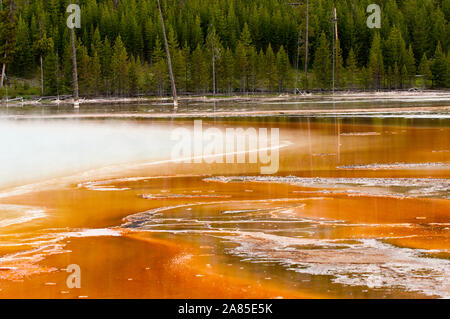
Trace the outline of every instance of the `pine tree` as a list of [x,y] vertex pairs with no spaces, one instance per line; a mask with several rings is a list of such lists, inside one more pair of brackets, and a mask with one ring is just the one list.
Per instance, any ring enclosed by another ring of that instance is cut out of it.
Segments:
[[191,33],[190,38],[191,49],[193,50],[197,48],[197,46],[202,44],[203,40],[203,34],[201,26],[201,21],[200,16],[197,15],[195,18],[195,22],[190,32]]
[[57,95],[58,91],[57,68],[57,59],[56,55],[52,49],[46,56],[43,63],[44,73],[45,74],[44,79],[44,85],[45,89],[44,94],[53,96]]
[[248,67],[248,60],[245,48],[242,42],[238,42],[235,52],[235,61],[237,62],[235,65],[235,74],[236,76],[239,80],[240,86],[240,90],[241,92],[245,92],[247,88]]
[[[279,84],[281,74],[277,70],[281,45],[292,62],[296,57],[298,30],[305,30],[305,6],[288,6],[280,0],[193,0],[189,1],[164,1],[164,11],[176,84],[186,92],[199,85],[200,92],[221,92],[268,90],[285,90],[291,84]],[[347,80],[354,89],[358,82],[366,86],[367,72],[371,72],[370,88],[379,88],[383,86],[400,87],[414,84],[417,64],[426,53],[435,88],[448,86],[450,33],[449,23],[450,0],[384,0],[379,3],[384,8],[381,30],[369,30],[366,25],[366,1],[335,1],[339,16],[339,36],[335,78],[338,87],[345,87]],[[139,87],[149,94],[164,94],[169,87],[166,58],[161,45],[162,33],[158,6],[151,0],[85,0],[76,2],[82,5],[82,29],[77,31],[79,38],[88,51],[82,60],[90,60],[87,68],[93,77],[87,89],[90,94],[129,94],[130,82],[127,73],[114,72],[111,61],[114,42],[120,36],[127,55],[134,57]],[[3,6],[0,12],[0,67],[9,74],[32,78],[38,69],[43,71],[56,59],[56,70],[63,70],[64,78],[61,82],[57,71],[57,91],[69,93],[73,87],[74,76],[70,77],[70,52],[67,44],[71,42],[71,33],[67,27],[65,10],[68,0],[0,0]],[[310,41],[315,87],[329,88],[331,77],[331,37],[330,14],[335,3],[331,0],[309,1]],[[192,52],[200,45],[203,58],[204,74],[193,74]],[[53,51],[37,49],[49,39],[53,40]],[[132,61],[128,59],[122,62],[125,71],[132,67]],[[374,46],[375,32],[379,32],[379,46]],[[210,41],[213,26],[218,42]],[[342,57],[346,57],[346,70],[342,69]],[[195,81],[195,76],[206,81],[203,85]],[[407,71],[409,81],[405,81],[404,65]],[[125,81],[113,81],[113,75]],[[102,74],[98,75],[98,60]],[[293,74],[289,65],[287,75]],[[436,52],[439,42],[441,53]],[[50,54],[55,55],[45,61]]]
[[355,76],[357,73],[358,72],[357,63],[353,48],[351,48],[347,59],[347,76],[350,82],[350,86],[353,90],[355,87]]
[[318,43],[318,47],[316,49],[314,56],[313,67],[316,80],[319,87],[323,89],[327,89],[330,87],[331,73],[331,54],[328,42],[324,32],[321,33]]
[[189,86],[191,78],[191,57],[190,48],[188,44],[186,42],[182,50],[181,57],[182,57],[183,73],[183,81],[182,79],[183,84],[184,92],[188,92],[189,90]]
[[415,56],[417,60],[421,58],[424,54],[429,53],[430,45],[429,37],[430,29],[430,23],[426,8],[423,3],[422,7],[418,8],[416,13],[414,11],[414,23],[412,26],[412,32],[413,46],[415,49]]
[[93,81],[90,67],[91,63],[87,48],[80,43],[77,47],[77,57],[78,75],[79,91],[82,96],[87,96],[91,95],[92,79]]
[[276,57],[271,46],[270,42],[265,55],[265,76],[267,85],[270,92],[272,92],[275,90],[277,83],[276,62]]
[[430,64],[429,60],[427,58],[426,53],[424,53],[419,66],[418,71],[421,76],[422,76],[423,80],[423,88],[429,87],[428,86],[428,82],[432,80],[432,75],[431,71]]
[[392,89],[394,80],[394,76],[392,67],[390,66],[388,66],[386,75],[387,87],[388,89]]
[[[391,31],[389,37],[386,41],[385,46],[385,60],[387,66],[393,66],[396,62],[399,66],[405,64],[406,52],[405,43],[402,36],[400,29],[396,26],[394,26]],[[376,40],[381,42],[380,38]],[[381,43],[380,45],[380,51],[381,49]]]
[[209,70],[207,62],[200,44],[199,44],[192,54],[192,69],[193,87],[196,92],[199,93],[205,92],[207,90],[207,86],[209,82],[209,74],[208,70]]
[[152,58],[153,62],[152,70],[153,70],[154,79],[157,91],[160,96],[164,94],[167,82],[168,82],[168,75],[167,66],[166,62],[164,58],[165,56],[159,36],[156,40]]
[[168,27],[168,41],[171,58],[173,71],[176,85],[177,88],[180,88],[182,85],[184,77],[184,70],[183,59],[182,54],[179,48],[177,37],[173,28]]
[[372,77],[373,81],[372,83],[374,88],[381,88],[384,70],[383,58],[382,54],[381,45],[381,39],[379,33],[375,33],[375,34],[370,51],[369,56],[369,66],[372,72]]
[[408,82],[409,76],[408,71],[406,65],[403,65],[402,69],[401,70],[401,88],[405,88]]
[[101,72],[103,80],[103,91],[109,96],[112,92],[112,71],[113,71],[111,67],[112,51],[111,45],[109,41],[108,37],[105,37],[101,49],[100,60],[101,68]]
[[116,38],[113,50],[111,61],[112,77],[114,92],[117,95],[125,95],[128,73],[128,55],[125,47],[121,39],[120,35]]
[[260,90],[265,90],[267,87],[266,78],[267,78],[266,74],[265,55],[262,49],[261,49],[257,57],[257,61],[256,62],[258,66],[257,71],[257,81],[256,79],[257,84],[256,84]]
[[245,24],[236,48],[236,75],[240,80],[241,92],[245,92],[248,91],[249,78],[250,74],[250,63],[249,59],[250,55],[250,49],[252,42],[251,35],[247,24]]
[[100,49],[101,51],[102,45],[101,36],[99,31],[98,26],[94,31],[91,42],[90,51],[90,52],[92,56],[95,50],[98,53]]
[[37,56],[39,56],[41,73],[41,94],[44,95],[45,91],[44,86],[45,88],[44,73],[44,59],[47,55],[48,54],[52,52],[54,48],[54,43],[52,38],[47,38],[46,34],[44,33],[42,37],[36,42],[34,44],[34,50]]
[[225,41],[225,43],[230,49],[234,49],[236,47],[239,28],[239,24],[234,5],[234,1],[232,1],[229,6],[228,9],[226,21],[226,32],[222,35]]
[[228,47],[225,51],[224,59],[221,60],[220,69],[221,69],[219,79],[223,79],[222,85],[219,85],[219,87],[223,88],[221,89],[229,94],[233,93],[234,87],[234,55],[231,49],[229,48]]
[[6,72],[6,65],[11,63],[13,61],[16,41],[16,35],[15,14],[13,9],[14,5],[13,0],[3,0],[2,7],[0,11],[0,65],[1,69],[0,82],[0,88],[2,88],[4,84],[4,80]]
[[258,54],[255,47],[252,45],[249,50],[249,87],[252,92],[255,92],[257,88],[257,80],[259,64],[258,63]]
[[416,64],[413,51],[412,46],[410,45],[406,54],[406,59],[405,64],[407,71],[408,78],[410,87],[413,86],[413,81],[416,74]]
[[92,56],[90,60],[90,67],[89,65],[91,75],[92,77],[92,85],[91,89],[92,93],[97,96],[101,93],[100,92],[102,85],[101,76],[102,78],[101,66],[100,59],[96,49],[92,49]]
[[397,62],[394,63],[393,76],[394,80],[393,81],[395,90],[396,89],[400,88],[400,83],[401,77],[399,68]]
[[283,46],[281,46],[277,54],[277,70],[278,86],[279,92],[281,92],[285,90],[289,82],[290,78],[290,66],[288,57],[286,52]]
[[367,67],[362,67],[360,74],[359,80],[360,84],[364,89],[368,89],[373,81],[373,77],[372,70],[370,67],[366,68]]
[[137,64],[134,58],[132,57],[129,62],[129,66],[128,67],[129,71],[128,78],[128,91],[130,95],[134,96],[138,93],[139,87],[139,80],[137,68]]
[[437,87],[445,87],[446,83],[447,70],[445,69],[447,68],[446,63],[446,58],[442,50],[440,42],[438,42],[434,56],[431,66],[431,68],[433,76],[433,85]]
[[13,63],[12,68],[12,72],[18,75],[23,76],[30,76],[30,70],[34,70],[33,51],[30,36],[28,31],[28,27],[26,23],[22,17],[19,17],[17,25],[17,33],[16,50],[15,48]]
[[212,81],[212,85],[211,85],[213,93],[217,93],[217,83],[218,85],[217,77],[217,73],[222,56],[223,50],[220,39],[215,30],[214,26],[211,26],[207,37],[205,45],[207,49],[207,55],[209,60],[211,61],[210,66],[210,70]]

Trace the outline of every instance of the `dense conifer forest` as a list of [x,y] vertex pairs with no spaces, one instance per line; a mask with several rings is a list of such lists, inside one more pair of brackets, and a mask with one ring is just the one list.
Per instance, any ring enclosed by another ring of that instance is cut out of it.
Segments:
[[[450,0],[309,0],[309,42],[308,77],[305,73],[306,25],[306,1],[268,0],[161,0],[177,90],[182,94],[210,94],[215,86],[218,94],[253,92],[293,92],[294,88],[330,90],[332,86],[333,54],[335,58],[335,88],[340,89],[374,89],[443,88],[450,86]],[[81,28],[76,30],[78,77],[80,95],[85,97],[109,96],[163,95],[171,93],[161,24],[156,0],[81,0],[72,2],[81,6]],[[72,71],[70,30],[66,25],[68,0],[0,0],[0,61],[6,72],[5,84],[12,95],[55,95],[72,94]],[[367,7],[371,2],[381,6],[381,28],[368,28],[366,21],[368,16]],[[337,9],[338,40],[333,52],[334,26],[332,21],[334,8]],[[297,6],[288,3],[299,2]]]

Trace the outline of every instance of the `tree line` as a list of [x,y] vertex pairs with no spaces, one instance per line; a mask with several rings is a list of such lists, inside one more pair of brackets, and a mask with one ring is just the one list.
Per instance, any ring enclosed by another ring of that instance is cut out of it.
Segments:
[[[203,94],[215,91],[221,95],[236,92],[286,92],[295,89],[331,89],[332,61],[335,55],[335,87],[343,89],[397,89],[417,86],[439,88],[450,87],[450,23],[450,0],[315,0],[309,2],[309,65],[312,74],[306,79],[303,69],[305,55],[306,3],[294,6],[288,4],[289,0],[162,0],[162,4],[176,85],[179,92]],[[80,96],[125,96],[143,94],[163,95],[171,92],[157,3],[153,0],[81,0],[72,2],[81,6],[81,28],[76,30],[77,63]],[[43,95],[69,94],[72,90],[72,71],[70,33],[66,25],[68,0],[0,0],[0,62],[9,78],[32,79],[43,78]],[[366,24],[367,15],[366,9],[373,1],[381,6],[381,29],[369,29]],[[337,10],[338,39],[333,51],[334,26],[331,21],[335,6]]]

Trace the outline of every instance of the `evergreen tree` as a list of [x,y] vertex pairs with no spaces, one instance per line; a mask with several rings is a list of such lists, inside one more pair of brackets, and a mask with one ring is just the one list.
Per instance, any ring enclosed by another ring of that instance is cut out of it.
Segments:
[[117,95],[124,95],[126,88],[128,73],[128,55],[125,47],[121,39],[120,34],[116,39],[112,53],[111,64],[112,73],[112,77],[114,92]]
[[350,84],[350,87],[353,88],[355,87],[356,78],[355,77],[358,71],[357,63],[353,48],[351,48],[347,59],[347,76],[349,80]]
[[184,72],[183,59],[181,51],[180,52],[178,41],[174,29],[169,27],[168,36],[168,41],[171,58],[173,72],[177,89],[181,87],[184,77]]
[[[220,72],[221,76],[219,76],[219,87],[225,92],[229,94],[233,93],[234,87],[234,56],[232,51],[229,47],[225,50],[225,54],[224,57],[221,61],[220,66]],[[220,80],[221,79],[223,79],[223,82]],[[220,84],[221,82],[222,84],[221,86]]]
[[96,95],[96,96],[100,94],[100,92],[102,85],[102,75],[100,59],[96,49],[92,49],[92,56],[90,60],[90,64],[89,67],[92,78],[92,83],[91,92]]
[[[394,26],[391,31],[389,37],[386,41],[385,46],[385,60],[387,66],[393,66],[396,62],[399,66],[405,64],[405,58],[406,54],[405,43],[402,36],[400,29],[396,26]],[[377,32],[376,36],[378,35],[377,41],[382,42]],[[381,51],[381,45],[380,48]]]
[[362,67],[359,78],[360,85],[365,89],[368,89],[373,81],[373,77],[372,70],[371,68]]
[[326,89],[330,87],[331,75],[331,54],[328,41],[323,31],[319,39],[317,48],[315,52],[314,57],[313,67],[316,81],[318,86],[323,89]]
[[203,34],[201,26],[201,21],[200,16],[197,15],[195,18],[195,22],[191,30],[190,42],[192,51],[198,47],[198,45],[201,45],[203,41]]
[[220,65],[220,61],[222,58],[223,48],[221,44],[220,39],[217,34],[215,28],[211,26],[207,37],[205,45],[207,49],[207,54],[208,58],[211,62],[210,67],[211,78],[213,83],[211,85],[213,93],[217,92],[217,83],[218,85],[217,76],[218,66]]
[[241,92],[247,92],[248,88],[250,73],[250,50],[252,43],[250,32],[247,24],[245,24],[236,48],[236,75],[240,80]]
[[442,50],[440,42],[438,42],[434,56],[431,66],[432,73],[433,77],[433,85],[437,87],[443,87],[446,85],[447,67],[446,62],[446,58]]
[[191,57],[190,48],[186,42],[182,50],[181,54],[183,70],[183,81],[182,79],[183,84],[184,92],[189,92],[189,85],[191,78]]
[[6,72],[6,65],[11,63],[13,61],[16,41],[16,31],[14,5],[13,0],[3,0],[2,7],[0,11],[0,65],[1,69],[0,80],[0,88],[2,88],[4,84],[4,80]]
[[133,95],[133,96],[137,94],[139,90],[139,79],[136,62],[134,58],[131,58],[129,63],[128,70],[129,68],[128,83],[128,89],[129,94]]
[[374,88],[381,88],[382,84],[382,80],[384,71],[384,67],[382,54],[381,47],[381,39],[379,33],[375,33],[369,55],[369,66],[372,72],[372,83]]
[[407,71],[407,75],[409,82],[409,84],[410,88],[413,84],[413,81],[416,74],[416,65],[413,50],[411,45],[410,45],[406,54],[405,64]]
[[428,86],[428,82],[432,80],[432,75],[430,65],[429,59],[428,61],[426,54],[424,53],[419,66],[418,71],[421,76],[422,76],[423,82],[423,88],[429,87]]
[[[249,89],[253,92],[255,92],[257,88],[257,84],[258,70],[259,65],[258,54],[256,50],[255,46],[251,45],[249,49]],[[289,61],[287,61],[288,65],[288,71],[290,66]]]
[[109,96],[112,92],[112,77],[113,71],[111,67],[112,51],[111,45],[109,41],[108,37],[105,37],[101,49],[100,61],[101,67],[101,72],[103,80],[103,91]]
[[265,55],[265,64],[264,62],[265,70],[265,77],[268,88],[271,93],[275,90],[277,83],[276,62],[276,57],[271,46],[270,42]]
[[92,76],[90,66],[91,63],[87,48],[80,43],[77,47],[77,53],[78,79],[79,91],[82,96],[88,96],[92,94],[91,90],[92,84]]
[[167,65],[165,60],[165,56],[159,36],[156,40],[155,45],[153,52],[153,67],[152,67],[154,79],[157,91],[160,96],[165,93],[165,89],[167,85],[168,79],[168,74]]
[[202,93],[206,92],[209,81],[208,63],[207,62],[200,44],[199,43],[197,47],[194,51],[192,55],[192,72],[193,86],[194,90],[198,93]]
[[281,46],[277,54],[277,70],[278,86],[279,92],[281,92],[285,90],[289,82],[290,78],[290,69],[289,60],[286,52],[283,46]]
[[11,71],[15,74],[22,76],[30,76],[31,72],[34,68],[33,50],[27,24],[22,17],[19,17],[17,25],[17,35],[16,48],[14,54],[14,63]]
[[[163,3],[175,81],[182,91],[212,92],[215,86],[217,92],[250,91],[288,91],[292,83],[281,76],[292,74],[292,65],[296,61],[298,32],[305,29],[305,6],[289,6],[278,0],[205,0],[175,1],[170,0]],[[383,8],[381,30],[371,30],[366,27],[368,1],[341,1],[321,0],[309,2],[309,44],[315,88],[330,89],[332,52],[330,48],[331,38],[330,14],[336,6],[339,18],[339,39],[336,44],[337,52],[335,79],[337,87],[345,87],[347,80],[352,88],[367,87],[367,75],[370,71],[370,88],[410,86],[415,83],[418,62],[426,55],[435,87],[448,87],[448,56],[450,48],[449,0],[384,0],[379,3]],[[89,85],[83,87],[91,95],[130,94],[130,91],[143,90],[148,94],[164,94],[169,87],[166,58],[161,44],[162,34],[158,6],[152,0],[79,0],[83,14],[81,30],[77,30],[78,38],[87,50],[79,61],[89,62],[85,66],[80,65],[81,79]],[[73,79],[70,72],[70,32],[66,25],[65,2],[61,0],[3,0],[0,12],[0,68],[12,75],[31,78],[37,75],[35,70],[53,69],[56,62],[57,92],[71,92]],[[112,68],[112,58],[118,36],[128,57],[115,60],[125,73]],[[279,59],[285,60],[284,52],[290,59],[286,74],[280,72]],[[128,72],[132,67],[136,69],[137,81],[131,86]],[[46,44],[50,38],[54,42],[51,51]],[[342,68],[344,57],[346,62],[346,71]],[[59,68],[64,76],[60,82]],[[89,73],[92,79],[82,78]],[[46,74],[46,82],[53,85]],[[195,68],[193,61],[195,49]],[[202,64],[204,69],[197,69]]]
[[399,66],[398,66],[397,62],[395,62],[393,72],[393,87],[396,89],[400,88],[400,84],[401,78]]
[[408,71],[405,64],[404,64],[401,70],[401,85],[400,83],[401,88],[405,88],[408,82],[409,76]]
[[48,54],[53,52],[54,47],[54,43],[52,38],[47,38],[46,34],[44,33],[42,37],[34,44],[34,50],[39,57],[41,73],[41,95],[45,94],[45,88],[44,90],[45,84],[44,76],[45,72],[44,63],[44,59],[47,55]]
[[46,56],[44,60],[43,66],[44,70],[44,85],[45,89],[44,94],[52,96],[57,95],[58,91],[57,65],[57,59],[56,55],[52,49]]

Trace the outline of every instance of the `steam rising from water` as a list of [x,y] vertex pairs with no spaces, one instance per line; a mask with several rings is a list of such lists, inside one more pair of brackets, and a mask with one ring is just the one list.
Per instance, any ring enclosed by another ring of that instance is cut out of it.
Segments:
[[170,140],[166,129],[156,125],[130,125],[114,122],[90,123],[73,121],[37,122],[30,122],[0,121],[0,187],[4,186],[24,184],[38,180],[60,176],[100,167],[134,161],[159,159],[169,157],[172,142]]

